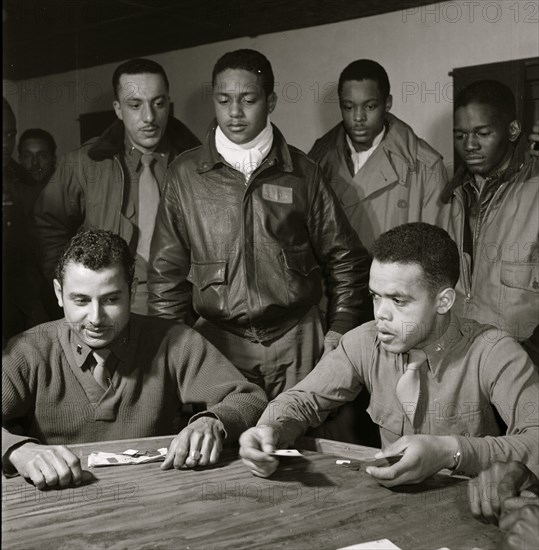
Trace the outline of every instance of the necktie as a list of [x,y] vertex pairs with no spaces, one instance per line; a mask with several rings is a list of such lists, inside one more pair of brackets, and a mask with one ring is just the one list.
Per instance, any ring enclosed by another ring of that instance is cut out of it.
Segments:
[[105,365],[106,361],[110,354],[110,350],[102,348],[104,349],[97,349],[92,351],[96,364],[94,368],[93,373],[94,378],[99,385],[106,391],[109,386],[110,374]]
[[419,349],[411,349],[407,355],[407,361],[406,370],[398,382],[396,388],[396,394],[411,425],[414,426],[414,419],[418,404],[420,392],[420,369],[427,359],[425,352]]
[[150,248],[160,196],[158,184],[151,167],[154,160],[152,154],[142,154],[141,161],[143,168],[139,177],[139,206],[138,213],[139,237],[137,249],[137,253],[146,261],[148,261]]

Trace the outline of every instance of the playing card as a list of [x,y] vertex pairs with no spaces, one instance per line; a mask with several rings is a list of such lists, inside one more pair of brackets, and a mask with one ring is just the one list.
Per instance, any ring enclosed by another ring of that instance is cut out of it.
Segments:
[[268,454],[272,455],[270,456],[289,457],[299,457],[303,456],[298,450],[294,449],[278,449],[273,452]]

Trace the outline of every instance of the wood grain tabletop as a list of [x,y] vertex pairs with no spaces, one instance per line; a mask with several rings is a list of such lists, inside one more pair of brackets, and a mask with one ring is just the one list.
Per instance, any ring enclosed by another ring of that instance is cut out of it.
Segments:
[[[444,547],[454,550],[494,549],[500,537],[497,527],[476,522],[469,512],[466,481],[439,474],[420,485],[391,490],[378,485],[363,469],[355,470],[335,463],[338,458],[361,459],[372,455],[376,450],[332,441],[301,439],[297,445],[303,449],[303,457],[282,459],[278,470],[269,480],[251,476],[238,457],[236,449],[226,449],[219,464],[212,468],[160,471],[160,463],[93,468],[94,480],[83,486],[59,490],[39,491],[20,477],[2,480],[2,541],[4,549],[128,549],[143,548],[200,550],[220,549],[335,549],[357,543],[387,538],[404,550],[434,550]],[[96,443],[70,446],[82,459],[83,467],[87,470],[87,455],[93,451],[122,452],[127,449],[154,450],[169,444],[171,437]]]

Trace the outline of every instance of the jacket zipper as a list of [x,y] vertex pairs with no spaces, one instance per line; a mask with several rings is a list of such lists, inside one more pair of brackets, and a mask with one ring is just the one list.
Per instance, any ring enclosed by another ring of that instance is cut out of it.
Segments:
[[[488,205],[482,220],[481,226],[484,226],[484,223],[494,206],[495,201],[501,192],[503,188],[507,187],[503,184],[498,187],[495,193]],[[475,279],[474,275],[475,267],[475,256],[473,259],[473,267],[470,274],[470,289],[466,292],[466,296],[464,301],[468,304],[471,299],[471,290],[475,285]],[[474,229],[474,243],[477,239],[477,244],[475,247],[472,242],[472,249],[474,253],[481,250],[481,243],[478,239],[480,235],[478,219],[476,222]],[[480,202],[481,194],[479,198],[479,204]]]

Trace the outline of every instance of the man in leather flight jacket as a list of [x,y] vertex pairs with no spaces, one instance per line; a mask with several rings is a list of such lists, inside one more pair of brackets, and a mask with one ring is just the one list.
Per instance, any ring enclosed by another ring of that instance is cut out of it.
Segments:
[[[280,132],[268,119],[276,104],[273,74],[269,60],[253,49],[226,53],[217,63],[213,72],[213,97],[217,121],[212,124],[202,146],[183,154],[170,166],[168,182],[157,217],[148,270],[150,314],[196,323],[195,327],[241,370],[248,379],[261,385],[272,398],[301,379],[314,367],[323,350],[328,351],[336,346],[341,335],[369,318],[364,300],[370,262],[369,256],[352,229],[318,166],[299,150],[288,145]],[[328,332],[323,336],[319,308],[324,278],[329,297]]]

